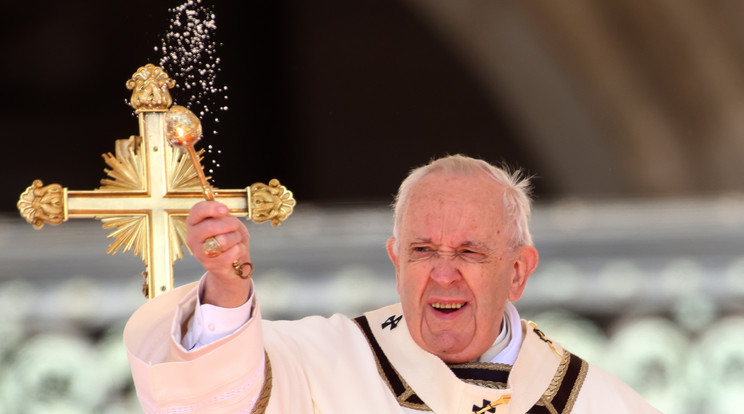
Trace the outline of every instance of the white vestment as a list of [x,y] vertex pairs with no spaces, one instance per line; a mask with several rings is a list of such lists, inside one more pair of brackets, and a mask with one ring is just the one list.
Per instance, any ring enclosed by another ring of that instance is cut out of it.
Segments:
[[514,365],[475,363],[450,366],[416,345],[410,335],[399,303],[371,312],[354,320],[338,314],[328,318],[310,317],[297,321],[261,321],[257,305],[251,319],[231,335],[189,352],[180,343],[181,333],[193,313],[198,288],[195,283],[176,289],[145,304],[132,316],[125,329],[124,337],[138,395],[146,413],[244,413],[255,412],[278,413],[414,413],[430,411],[438,413],[659,413],[629,387],[600,369],[570,354],[530,325],[522,322],[523,343]]

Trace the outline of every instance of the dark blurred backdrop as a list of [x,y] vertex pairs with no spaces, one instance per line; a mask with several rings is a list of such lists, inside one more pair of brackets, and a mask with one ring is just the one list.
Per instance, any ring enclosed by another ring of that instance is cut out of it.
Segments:
[[[209,155],[221,166],[212,174],[216,186],[229,189],[278,176],[304,202],[388,202],[408,169],[443,154],[460,152],[520,167],[537,176],[536,189],[540,200],[564,197],[645,197],[705,195],[743,191],[744,183],[742,155],[744,123],[743,47],[744,31],[738,23],[744,15],[744,6],[734,1],[677,4],[672,2],[582,1],[559,5],[545,2],[343,1],[203,2],[215,11],[221,68],[216,82],[229,87],[229,110],[220,116],[219,135],[206,135],[202,143],[222,150]],[[124,84],[138,67],[161,59],[156,47],[168,29],[169,8],[181,3],[136,0],[105,3],[4,1],[2,8],[3,95],[0,122],[5,152],[0,172],[4,181],[1,210],[13,211],[18,196],[36,177],[74,189],[93,189],[104,176],[101,154],[113,150],[113,140],[138,133]],[[176,89],[172,95],[183,103],[185,90]]]
[[[207,154],[221,165],[212,175],[217,187],[237,188],[276,177],[294,191],[298,200],[322,202],[389,201],[406,171],[436,155],[462,152],[537,170],[536,163],[520,138],[519,126],[491,99],[442,39],[413,9],[399,2],[238,2],[218,1],[214,3],[221,68],[216,81],[229,87],[228,111],[219,115],[218,136],[207,132],[200,146],[211,144],[222,152]],[[138,133],[137,122],[125,101],[131,94],[123,85],[138,67],[161,58],[154,48],[168,29],[167,2],[135,1],[109,3],[105,8],[86,3],[57,3],[36,7],[21,2],[5,7],[6,23],[2,29],[4,97],[0,122],[6,150],[1,172],[10,185],[2,195],[2,210],[13,210],[19,194],[36,178],[75,189],[93,189],[104,176],[101,154],[113,150],[113,140]],[[186,90],[176,88],[172,93],[177,103],[184,102]],[[549,178],[539,185],[550,191]]]

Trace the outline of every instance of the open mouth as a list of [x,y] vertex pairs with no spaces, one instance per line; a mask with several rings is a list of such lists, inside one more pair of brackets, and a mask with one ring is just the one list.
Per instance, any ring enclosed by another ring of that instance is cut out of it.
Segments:
[[466,302],[454,303],[441,303],[437,302],[431,304],[432,308],[439,312],[446,313],[452,313],[457,311],[461,309],[468,304]]

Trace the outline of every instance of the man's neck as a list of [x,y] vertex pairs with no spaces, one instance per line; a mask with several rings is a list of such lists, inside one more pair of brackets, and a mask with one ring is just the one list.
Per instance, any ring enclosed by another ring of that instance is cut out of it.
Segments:
[[507,302],[504,310],[504,314],[501,323],[501,331],[491,347],[477,360],[483,362],[503,363],[504,364],[513,365],[516,360],[522,339],[521,325],[518,312],[511,302]]

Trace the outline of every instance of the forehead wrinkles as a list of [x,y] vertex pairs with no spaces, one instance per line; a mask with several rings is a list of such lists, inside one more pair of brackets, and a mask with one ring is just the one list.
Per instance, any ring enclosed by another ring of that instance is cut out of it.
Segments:
[[475,177],[440,177],[440,179],[421,182],[413,188],[404,210],[401,236],[409,239],[409,241],[418,240],[441,244],[454,248],[467,244],[472,245],[488,246],[501,230],[503,222],[503,205],[497,197],[499,190],[493,186],[485,186]]

